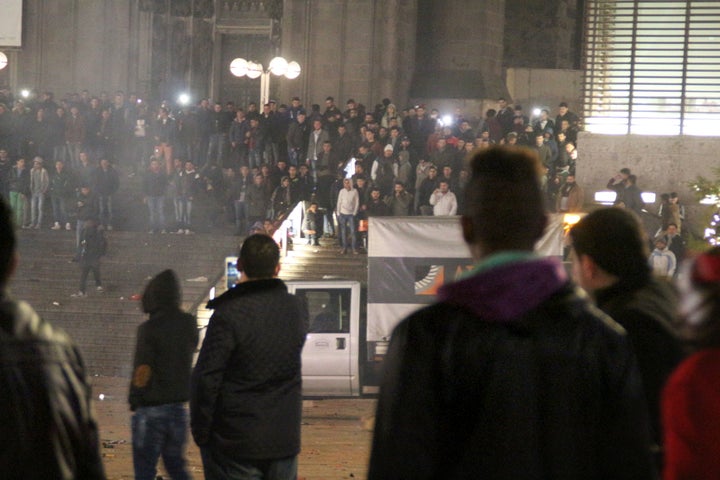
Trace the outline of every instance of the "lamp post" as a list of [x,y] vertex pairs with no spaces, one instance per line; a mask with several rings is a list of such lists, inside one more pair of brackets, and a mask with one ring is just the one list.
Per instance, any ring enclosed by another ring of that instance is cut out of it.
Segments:
[[267,70],[264,69],[262,64],[240,58],[235,58],[230,64],[230,70],[233,75],[239,77],[246,76],[252,79],[260,77],[261,83],[260,100],[263,105],[269,101],[270,75],[283,76],[289,79],[295,79],[301,74],[301,66],[295,61],[288,61],[282,57],[275,57],[270,62]]

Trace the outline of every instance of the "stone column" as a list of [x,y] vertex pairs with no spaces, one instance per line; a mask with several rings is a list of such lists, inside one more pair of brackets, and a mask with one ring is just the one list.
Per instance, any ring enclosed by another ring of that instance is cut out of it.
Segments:
[[417,98],[494,98],[508,94],[502,78],[503,40],[505,0],[476,0],[445,2],[434,0],[419,0],[418,40],[415,72],[411,94]]

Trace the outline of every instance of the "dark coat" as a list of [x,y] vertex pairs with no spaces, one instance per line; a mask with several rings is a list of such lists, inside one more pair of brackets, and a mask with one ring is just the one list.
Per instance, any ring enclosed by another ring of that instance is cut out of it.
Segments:
[[442,302],[416,312],[397,326],[392,335],[378,405],[368,480],[420,479],[625,479],[655,479],[641,381],[632,351],[621,327],[580,298],[564,280],[559,266],[542,260],[492,268],[440,290]]
[[87,195],[85,195],[80,191],[77,196],[77,207],[76,216],[78,220],[84,220],[82,221],[97,219],[98,217],[98,206],[97,197],[91,192]]
[[119,175],[117,171],[114,167],[110,166],[106,171],[102,167],[98,167],[94,172],[93,179],[93,189],[96,194],[102,196],[110,196],[117,192],[119,185]]
[[20,171],[17,167],[13,167],[10,171],[7,184],[8,186],[8,191],[13,192],[18,192],[26,196],[30,195],[30,169],[27,167]]
[[154,129],[154,135],[156,142],[161,143],[171,144],[175,143],[177,135],[177,129],[176,125],[175,120],[171,118],[167,118],[164,123],[162,119],[160,119],[155,122]]
[[149,197],[159,197],[165,195],[168,181],[165,173],[161,171],[157,173],[148,170],[143,179],[143,194]]
[[626,208],[633,211],[640,216],[642,210],[645,208],[645,204],[641,196],[642,192],[636,185],[632,185],[624,189],[621,196],[616,199],[616,204],[619,200],[624,203]]
[[72,175],[68,170],[64,169],[59,173],[54,169],[50,176],[50,184],[49,189],[51,197],[62,198],[66,198],[71,197],[74,191],[74,184]]
[[193,357],[198,341],[198,331],[196,322],[193,316],[180,310],[181,300],[180,284],[177,277],[172,270],[165,270],[153,278],[146,287],[142,299],[143,312],[150,314],[149,319],[138,327],[132,379],[129,394],[130,407],[133,411],[138,407],[187,402],[190,395],[190,375]]
[[635,281],[621,281],[610,287],[595,292],[596,301],[599,308],[625,328],[638,360],[655,440],[659,445],[662,437],[659,423],[660,417],[659,408],[662,389],[668,377],[684,358],[684,352],[678,335],[672,326],[677,320],[676,302],[677,296],[668,285],[648,275],[647,279]]
[[91,390],[86,377],[85,367],[79,352],[65,333],[55,329],[37,315],[29,305],[8,299],[0,291],[0,393],[0,438],[5,439],[0,447],[0,470],[4,479],[12,480],[29,479],[60,479],[67,478],[92,480],[105,478],[99,447],[98,429],[91,405]]
[[81,265],[97,265],[103,255],[105,255],[107,247],[107,242],[103,231],[98,229],[96,225],[92,224],[87,224],[82,230],[80,242],[81,249],[80,260]]
[[248,217],[256,217],[265,218],[269,204],[269,198],[266,189],[264,185],[257,186],[254,182],[247,187],[245,199],[247,207]]
[[308,308],[301,299],[288,293],[285,285],[280,279],[263,279],[242,283],[208,303],[207,308],[214,309],[197,363],[192,375],[191,402],[191,430],[197,444],[219,449],[233,459],[278,459],[296,455],[300,449],[300,424],[302,409],[301,384],[301,353],[308,325]]

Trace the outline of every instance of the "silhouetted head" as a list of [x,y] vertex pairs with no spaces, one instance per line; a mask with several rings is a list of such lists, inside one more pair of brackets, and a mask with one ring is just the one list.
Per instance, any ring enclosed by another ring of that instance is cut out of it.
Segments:
[[477,152],[470,161],[472,173],[466,191],[466,213],[462,218],[464,238],[469,245],[479,248],[473,255],[485,256],[490,253],[503,250],[533,250],[535,242],[541,238],[547,221],[540,181],[542,173],[540,161],[531,150],[509,147],[494,147]]

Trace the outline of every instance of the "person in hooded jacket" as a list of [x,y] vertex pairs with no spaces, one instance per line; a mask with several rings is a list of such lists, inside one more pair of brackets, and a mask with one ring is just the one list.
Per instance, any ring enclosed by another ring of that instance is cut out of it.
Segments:
[[187,438],[188,422],[187,404],[190,394],[190,377],[193,355],[198,342],[198,332],[195,317],[181,310],[181,287],[177,276],[173,270],[165,270],[157,275],[147,284],[142,297],[142,309],[150,318],[138,327],[132,379],[129,392],[130,409],[134,412],[132,419],[133,462],[136,480],[155,480],[158,459],[162,456],[164,466],[173,480],[192,478],[187,471],[184,453]]
[[650,448],[651,441],[640,376],[631,346],[621,326],[594,308],[575,290],[559,260],[533,254],[534,244],[543,234],[547,221],[542,199],[539,158],[526,149],[495,147],[479,151],[472,159],[472,175],[467,188],[466,214],[461,218],[463,236],[477,265],[462,278],[439,289],[439,302],[411,314],[393,330],[379,396],[368,480],[419,479],[622,479],[656,479]]

